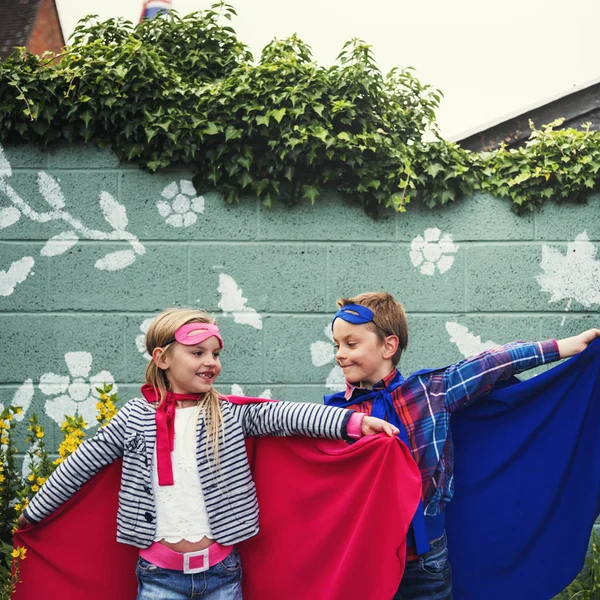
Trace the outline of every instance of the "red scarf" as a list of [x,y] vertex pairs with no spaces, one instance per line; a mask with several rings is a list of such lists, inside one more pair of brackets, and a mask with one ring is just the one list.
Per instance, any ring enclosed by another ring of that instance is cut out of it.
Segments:
[[[163,486],[170,485],[174,485],[171,454],[174,448],[174,428],[176,404],[177,401],[197,401],[201,398],[199,394],[184,394],[167,391],[166,399],[163,403],[159,405],[156,411],[156,430],[157,438],[156,442],[157,456],[157,468],[159,485]],[[141,391],[144,397],[148,402],[155,403],[160,401],[160,397],[154,387],[149,384],[145,384],[141,387]]]

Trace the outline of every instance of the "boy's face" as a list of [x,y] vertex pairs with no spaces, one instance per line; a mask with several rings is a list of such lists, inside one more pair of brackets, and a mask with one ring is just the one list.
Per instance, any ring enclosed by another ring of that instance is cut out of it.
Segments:
[[377,334],[369,329],[367,324],[353,324],[338,318],[334,321],[333,330],[334,342],[337,348],[336,361],[342,369],[346,380],[354,384],[360,383],[360,387],[371,387],[392,371],[393,367],[391,359],[397,347],[398,337],[390,336],[384,340],[380,339]]

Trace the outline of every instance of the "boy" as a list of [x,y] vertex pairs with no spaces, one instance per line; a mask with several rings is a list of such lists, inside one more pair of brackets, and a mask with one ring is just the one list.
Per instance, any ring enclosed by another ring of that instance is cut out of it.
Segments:
[[522,371],[577,354],[600,335],[600,330],[592,329],[572,338],[531,343],[516,342],[495,348],[441,370],[415,373],[406,382],[396,367],[408,341],[408,325],[402,305],[386,292],[374,292],[338,300],[338,310],[332,323],[334,341],[337,348],[336,359],[346,378],[346,391],[325,398],[325,404],[347,407],[388,420],[399,428],[421,472],[422,482],[422,508],[418,509],[408,539],[408,560],[404,576],[394,600],[446,600],[452,598],[452,581],[445,536],[444,509],[453,496],[453,447],[449,427],[451,413],[485,395],[496,383]]

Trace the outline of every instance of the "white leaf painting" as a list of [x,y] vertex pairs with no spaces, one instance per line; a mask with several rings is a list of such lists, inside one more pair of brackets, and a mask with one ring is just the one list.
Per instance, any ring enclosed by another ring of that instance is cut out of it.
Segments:
[[151,357],[146,350],[145,339],[149,328],[151,324],[155,317],[151,317],[146,319],[141,323],[140,328],[141,334],[138,334],[135,339],[136,346],[139,352],[142,353],[144,358],[149,361]]
[[311,360],[314,366],[320,367],[328,364],[334,362],[333,366],[326,378],[325,387],[334,392],[345,390],[345,380],[342,369],[335,362],[335,357],[336,352],[333,340],[333,334],[329,323],[323,331],[325,335],[331,342],[319,340],[311,344],[310,350],[311,354]]
[[460,353],[466,358],[476,355],[484,351],[498,346],[498,344],[490,340],[482,342],[481,337],[470,332],[468,328],[456,322],[447,322],[445,327],[447,332],[450,336],[450,341],[456,345]]
[[543,291],[551,294],[549,303],[568,300],[567,311],[573,300],[587,308],[600,303],[600,260],[596,259],[597,249],[589,240],[588,233],[584,232],[576,236],[575,241],[568,243],[565,255],[559,250],[546,245],[542,246],[542,258],[540,264],[543,274],[538,275],[536,279]]
[[0,296],[8,296],[12,294],[16,286],[24,281],[31,271],[35,263],[33,257],[26,256],[12,263],[7,271],[0,271]]
[[431,276],[435,275],[436,269],[441,274],[446,273],[452,266],[454,262],[454,255],[458,250],[458,245],[453,242],[451,234],[445,233],[443,236],[439,228],[427,228],[422,236],[418,235],[412,240],[409,253],[412,264],[420,269],[421,274]]
[[128,225],[128,221],[125,207],[119,203],[107,192],[102,191],[100,195],[100,204],[105,220],[116,230],[122,231],[126,229]]
[[63,195],[58,181],[51,176],[44,172],[40,172],[37,179],[39,191],[46,201],[55,209],[61,209],[65,207],[65,199]]
[[[34,395],[34,388],[32,379],[27,379],[16,391],[9,405],[22,408],[21,414],[15,414],[13,418],[17,421],[22,421],[29,408]],[[0,403],[0,413],[5,408],[4,404]]]
[[99,270],[110,271],[116,271],[124,268],[130,265],[136,260],[136,256],[134,250],[120,250],[108,254],[101,259],[97,260],[94,266]]
[[50,238],[41,250],[40,255],[47,257],[57,256],[67,251],[76,244],[79,239],[72,231],[65,231]]
[[221,296],[218,305],[225,315],[232,314],[236,323],[249,325],[257,329],[262,329],[262,317],[256,310],[247,306],[248,299],[242,296],[242,291],[233,278],[226,274],[220,274],[219,279],[219,285],[217,290]]
[[20,211],[16,208],[11,206],[12,207],[5,207],[0,210],[0,229],[6,228],[12,225],[18,221],[21,215]]

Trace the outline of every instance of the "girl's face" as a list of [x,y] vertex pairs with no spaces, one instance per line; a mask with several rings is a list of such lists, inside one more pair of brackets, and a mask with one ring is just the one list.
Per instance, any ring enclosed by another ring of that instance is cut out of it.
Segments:
[[220,344],[216,337],[211,337],[196,345],[189,346],[174,342],[172,347],[165,357],[157,355],[155,359],[159,368],[163,369],[170,384],[170,391],[175,393],[196,394],[202,394],[209,391],[221,371],[221,365],[219,357],[221,350]]

